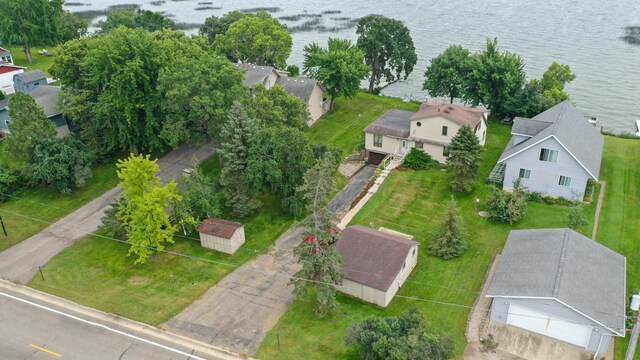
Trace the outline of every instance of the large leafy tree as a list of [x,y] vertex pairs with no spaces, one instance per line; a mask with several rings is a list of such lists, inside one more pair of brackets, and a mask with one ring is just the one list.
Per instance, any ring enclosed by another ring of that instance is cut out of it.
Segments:
[[448,170],[452,175],[451,185],[454,191],[471,191],[475,185],[482,160],[483,149],[479,142],[478,138],[469,125],[463,125],[452,139],[450,144],[447,148],[449,155],[447,159]]
[[256,198],[256,193],[255,188],[247,185],[255,180],[247,177],[246,171],[249,160],[249,153],[256,136],[257,128],[253,120],[244,110],[242,106],[239,102],[235,102],[229,114],[228,122],[223,126],[222,133],[222,152],[224,160],[224,166],[222,170],[221,182],[224,187],[226,202],[227,207],[231,208],[234,215],[241,217],[249,215],[258,208],[261,204]]
[[144,263],[154,251],[164,249],[165,243],[173,243],[173,236],[177,229],[169,220],[168,210],[172,203],[181,200],[176,183],[172,181],[164,186],[160,186],[160,178],[155,174],[160,171],[156,160],[150,160],[149,156],[135,156],[131,154],[126,160],[119,160],[117,164],[118,170],[117,174],[121,181],[118,185],[123,188],[123,201],[119,203],[119,208],[116,216],[123,224],[131,246],[128,253],[137,255],[136,263]]
[[454,344],[448,336],[438,334],[428,330],[423,316],[416,307],[411,307],[399,316],[389,316],[385,317],[371,316],[360,323],[353,324],[347,331],[345,341],[347,345],[356,345],[362,358],[366,360],[386,360],[419,359],[446,360],[454,356]]
[[471,56],[471,64],[463,99],[475,106],[481,103],[493,112],[493,114],[500,117],[507,115],[505,112],[505,104],[525,85],[525,73],[523,69],[524,63],[517,54],[509,52],[500,52],[498,45],[497,39],[491,40],[487,39],[486,49],[482,52]]
[[423,85],[423,90],[427,90],[432,97],[441,97],[445,96],[450,98],[450,102],[453,103],[454,98],[458,98],[462,97],[467,76],[469,72],[470,62],[470,54],[469,50],[459,45],[450,45],[443,53],[432,59],[424,74],[425,78]]
[[207,37],[210,44],[213,44],[215,40],[218,35],[225,34],[231,25],[238,20],[244,17],[252,15],[247,13],[243,13],[239,11],[232,11],[225,14],[219,18],[215,16],[208,17],[200,28],[199,30],[199,34]]
[[284,68],[292,47],[292,38],[285,25],[282,25],[278,20],[273,18],[268,13],[262,12],[256,15],[244,17],[232,23],[224,34],[215,36],[214,47],[218,52],[225,55],[232,61],[243,60],[262,65],[266,65]]
[[335,170],[336,165],[331,157],[325,157],[319,161],[305,173],[305,182],[297,189],[306,209],[311,213],[304,221],[305,231],[305,239],[293,250],[302,267],[290,280],[296,295],[307,296],[315,294],[316,312],[321,316],[336,310],[338,306],[335,296],[335,285],[341,285],[344,279],[344,275],[341,271],[342,259],[334,247],[329,245],[335,234],[331,231],[335,215],[327,209],[335,185],[332,175]]
[[571,72],[569,65],[558,64],[558,63],[554,61],[545,72],[540,80],[532,80],[533,83],[539,82],[543,90],[543,96],[548,99],[552,106],[569,98],[569,94],[564,91],[565,85],[575,80],[576,75]]
[[278,86],[274,86],[268,89],[262,84],[257,84],[253,89],[253,97],[251,103],[253,113],[258,123],[264,127],[277,127],[288,126],[303,130],[307,127],[307,123],[309,116],[306,106],[297,96],[291,95],[282,87]]
[[338,96],[342,96],[348,98],[355,96],[360,88],[360,83],[366,76],[369,71],[369,67],[364,62],[364,52],[352,44],[350,40],[344,39],[329,38],[327,48],[322,47],[316,43],[312,43],[304,47],[304,74],[318,80],[323,86],[331,98],[334,99]]
[[83,186],[92,175],[91,168],[96,158],[94,153],[74,135],[68,135],[60,139],[58,138],[43,138],[37,142],[33,155],[28,163],[28,167],[31,178],[36,182],[43,182],[52,186],[63,193],[69,193],[71,184],[77,187]]
[[39,140],[56,137],[56,128],[53,122],[49,120],[41,107],[37,105],[34,99],[27,94],[21,93],[15,93],[9,101],[9,115],[11,118],[9,125],[10,134],[6,138],[5,152],[10,156],[17,159],[28,160],[32,156],[34,147]]
[[42,46],[58,44],[62,38],[61,20],[63,0],[0,0],[0,38],[4,44],[9,44],[22,45],[24,52],[29,63],[33,62],[32,61],[31,47],[35,45]]
[[428,248],[430,254],[445,259],[451,259],[461,256],[467,248],[463,232],[461,226],[461,218],[457,213],[456,202],[452,199],[447,206],[446,211],[440,223],[434,233],[432,234]]
[[175,29],[175,22],[164,15],[160,13],[139,9],[130,9],[126,8],[122,9],[116,8],[107,12],[106,16],[106,20],[100,21],[97,25],[102,33],[105,33],[122,26],[133,29],[138,28],[144,29],[151,32],[167,28]]
[[211,179],[206,175],[198,165],[198,161],[194,157],[192,164],[193,169],[188,177],[183,177],[181,180],[180,194],[182,199],[173,203],[173,210],[171,214],[171,218],[172,222],[180,225],[185,235],[191,231],[195,231],[203,219],[213,217],[218,217],[221,213],[221,208],[215,190],[215,185]]
[[373,92],[383,78],[389,84],[408,77],[417,62],[417,57],[409,29],[401,21],[378,15],[368,15],[359,20],[356,33],[358,34],[357,46],[365,52],[365,62],[370,68],[369,92]]
[[89,24],[89,22],[66,10],[61,13],[61,39],[63,43],[74,39],[78,39],[83,36],[86,35]]

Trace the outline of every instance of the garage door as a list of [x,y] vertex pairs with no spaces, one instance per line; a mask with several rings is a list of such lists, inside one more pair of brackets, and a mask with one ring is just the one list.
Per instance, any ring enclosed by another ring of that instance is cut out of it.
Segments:
[[507,319],[507,324],[519,327],[534,332],[561,340],[581,347],[586,348],[591,334],[591,326],[579,324],[557,317],[523,306],[511,303],[509,307],[509,311]]

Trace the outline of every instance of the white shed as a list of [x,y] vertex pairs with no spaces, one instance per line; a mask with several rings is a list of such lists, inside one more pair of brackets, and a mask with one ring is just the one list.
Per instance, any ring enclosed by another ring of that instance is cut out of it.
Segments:
[[378,231],[359,225],[346,228],[336,246],[336,250],[340,253],[343,261],[342,270],[346,276],[342,286],[336,288],[342,292],[383,307],[387,306],[417,264],[418,250],[419,243],[399,236]]
[[242,224],[225,220],[216,218],[210,218],[204,220],[199,229],[200,240],[203,247],[212,249],[229,254],[234,254],[237,250],[245,241],[244,225]]

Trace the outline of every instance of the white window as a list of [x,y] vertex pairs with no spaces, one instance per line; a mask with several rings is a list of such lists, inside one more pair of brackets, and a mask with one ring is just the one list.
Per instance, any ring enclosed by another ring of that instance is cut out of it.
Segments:
[[382,147],[382,135],[378,134],[374,134],[373,146],[376,147]]
[[571,185],[571,177],[564,176],[560,176],[559,181],[559,185],[561,186],[570,187]]
[[519,173],[519,178],[524,179],[530,179],[531,170],[529,169],[520,168]]
[[558,150],[553,150],[542,148],[540,152],[540,156],[538,160],[548,162],[557,163],[558,154]]

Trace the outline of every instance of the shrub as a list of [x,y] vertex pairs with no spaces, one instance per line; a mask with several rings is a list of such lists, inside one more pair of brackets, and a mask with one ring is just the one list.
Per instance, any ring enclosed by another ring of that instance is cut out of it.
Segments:
[[5,99],[5,95],[3,91],[0,91],[0,100],[1,100]]
[[567,226],[572,229],[577,231],[589,224],[588,220],[584,214],[583,208],[579,206],[571,206],[568,210],[566,222]]
[[10,167],[4,164],[0,164],[0,202],[8,200],[13,193],[20,189],[20,183],[21,185],[20,177],[17,170]]
[[543,203],[543,197],[541,193],[537,192],[527,192],[527,201],[535,202],[539,203]]
[[588,201],[589,201],[594,192],[595,188],[596,181],[594,179],[590,179],[587,181],[587,185],[585,191],[583,200]]
[[526,216],[527,209],[526,194],[521,190],[516,188],[511,192],[509,192],[493,187],[486,203],[486,210],[488,213],[488,218],[493,221],[506,222],[512,224],[522,219]]
[[438,166],[439,164],[438,162],[432,159],[431,155],[418,149],[412,148],[408,154],[405,157],[403,161],[403,166],[411,169],[418,170],[432,169]]

